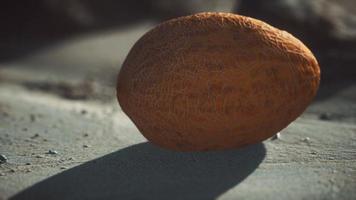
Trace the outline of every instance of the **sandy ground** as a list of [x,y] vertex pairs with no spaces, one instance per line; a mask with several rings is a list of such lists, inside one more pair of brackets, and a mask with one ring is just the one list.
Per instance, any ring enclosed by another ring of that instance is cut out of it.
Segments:
[[0,64],[0,153],[7,157],[7,162],[0,165],[0,199],[222,199],[338,199],[356,199],[356,84],[339,82],[327,85],[322,85],[319,96],[304,114],[282,131],[280,138],[238,150],[198,153],[181,153],[164,150],[154,146],[147,142],[117,104],[115,96],[115,81],[118,70],[127,53],[136,40],[152,26],[152,22],[144,22],[119,29],[94,33],[71,38],[37,50],[30,54]]

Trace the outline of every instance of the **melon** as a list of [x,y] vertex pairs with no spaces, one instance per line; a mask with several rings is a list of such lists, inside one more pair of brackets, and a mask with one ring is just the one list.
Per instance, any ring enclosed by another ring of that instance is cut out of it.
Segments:
[[238,148],[243,146],[260,142],[272,136],[283,129],[300,116],[316,95],[320,79],[320,71],[318,63],[311,51],[300,41],[286,31],[280,30],[259,20],[239,15],[227,13],[199,13],[193,15],[181,17],[164,22],[160,24],[142,36],[135,44],[127,56],[118,75],[117,88],[117,98],[122,109],[146,138],[154,144],[167,149],[182,151],[202,151]]

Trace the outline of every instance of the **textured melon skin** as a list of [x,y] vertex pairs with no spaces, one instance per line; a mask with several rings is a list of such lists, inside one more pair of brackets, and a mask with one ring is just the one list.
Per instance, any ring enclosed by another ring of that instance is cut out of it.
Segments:
[[304,44],[287,32],[275,28],[261,21],[239,15],[224,13],[199,13],[199,14],[178,18],[162,23],[144,35],[134,46],[129,53],[120,71],[117,84],[117,97],[122,109],[130,118],[145,137],[153,143],[165,148],[182,151],[201,151],[237,148],[265,140],[284,128],[298,117],[310,103],[316,94],[320,79],[320,71],[317,61],[311,52]]

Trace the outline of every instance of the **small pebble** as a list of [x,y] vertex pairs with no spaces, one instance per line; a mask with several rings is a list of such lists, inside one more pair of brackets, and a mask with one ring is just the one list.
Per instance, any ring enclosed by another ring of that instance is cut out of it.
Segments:
[[81,109],[81,114],[83,115],[87,114],[87,112],[84,108],[82,111]]
[[308,137],[306,137],[301,140],[304,142],[310,142],[310,138]]
[[84,133],[83,135],[84,137],[88,137],[90,135],[88,133]]
[[54,150],[50,150],[46,153],[49,154],[54,155],[58,154],[58,152]]
[[0,154],[0,164],[6,163],[8,159],[5,155]]
[[31,122],[35,122],[36,120],[36,118],[34,114],[30,114],[30,118]]
[[2,112],[2,114],[1,112],[2,116],[7,117],[9,117],[9,114],[6,112]]
[[68,168],[63,166],[61,167],[59,168],[61,169],[66,169]]
[[14,169],[10,169],[10,172],[14,173],[16,171]]
[[39,134],[37,133],[35,134],[31,137],[31,139],[35,139],[35,138],[39,137]]
[[330,120],[331,118],[330,114],[328,113],[323,113],[319,115],[319,119],[322,120]]
[[88,148],[90,146],[86,145],[83,145],[84,148]]
[[32,164],[28,162],[27,164],[26,162],[26,165],[30,165]]
[[41,155],[37,155],[36,158],[43,158],[45,157]]
[[281,135],[280,137],[280,132],[278,132],[278,133],[273,136],[272,136],[271,140],[275,140],[280,139]]

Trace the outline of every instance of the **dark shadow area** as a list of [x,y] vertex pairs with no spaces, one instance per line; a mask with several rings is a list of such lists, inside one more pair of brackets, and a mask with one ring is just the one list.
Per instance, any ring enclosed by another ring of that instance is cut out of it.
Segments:
[[207,200],[216,198],[231,188],[237,185],[255,170],[263,160],[266,154],[265,146],[262,143],[237,150],[220,151],[214,152],[184,153],[164,150],[154,146],[149,143],[142,143],[128,147],[95,160],[93,160],[49,178],[25,190],[11,198],[11,200],[30,199],[125,199],[151,199],[155,200],[160,199],[202,199]]
[[[321,70],[321,81],[316,99],[317,101],[321,101],[326,100],[331,97],[342,91],[342,90],[352,86],[356,85],[356,67],[355,69],[356,62],[356,58],[350,58],[344,59],[340,56],[339,58],[335,57],[325,56],[319,58],[319,62]],[[354,50],[355,54],[356,54],[356,49]]]

